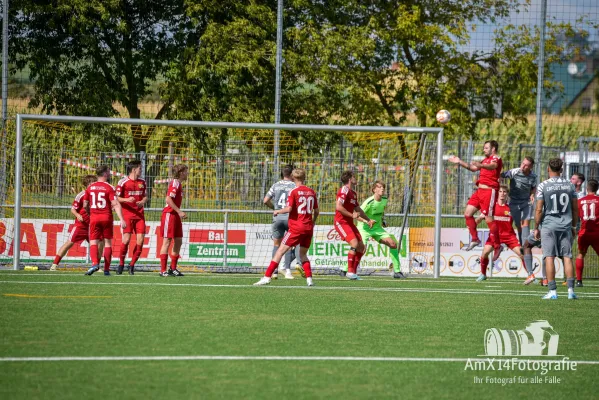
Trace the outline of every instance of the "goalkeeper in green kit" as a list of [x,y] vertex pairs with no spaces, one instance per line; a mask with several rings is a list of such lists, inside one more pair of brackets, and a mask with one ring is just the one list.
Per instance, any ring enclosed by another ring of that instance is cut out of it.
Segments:
[[393,275],[394,278],[405,278],[400,269],[398,242],[395,236],[387,232],[384,228],[386,225],[383,219],[384,212],[388,200],[385,196],[386,185],[383,181],[377,180],[371,188],[373,195],[364,201],[360,207],[369,218],[377,222],[370,229],[368,225],[362,222],[358,222],[357,227],[365,244],[371,236],[376,241],[389,247],[394,272]]

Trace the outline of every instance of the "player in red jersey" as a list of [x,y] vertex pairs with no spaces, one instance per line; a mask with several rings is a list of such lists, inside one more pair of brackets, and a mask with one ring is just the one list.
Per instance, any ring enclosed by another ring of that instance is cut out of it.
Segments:
[[122,229],[125,229],[127,226],[122,213],[121,207],[117,199],[114,187],[108,183],[110,176],[110,168],[106,165],[102,165],[96,169],[97,181],[88,186],[85,192],[83,206],[88,212],[90,216],[89,236],[90,240],[90,255],[92,262],[92,266],[85,274],[90,275],[99,270],[99,258],[98,243],[103,240],[105,246],[103,251],[104,261],[104,275],[110,275],[109,270],[112,256],[113,220],[112,209],[116,212],[119,218]]
[[[75,196],[70,212],[75,216],[75,222],[69,235],[68,241],[64,243],[58,251],[56,256],[50,269],[52,271],[56,270],[61,260],[72,246],[83,241],[89,241],[89,224],[90,220],[89,215],[83,207],[83,200],[85,193],[85,189]],[[82,180],[83,186],[86,188],[98,178],[94,175],[87,175]]]
[[[166,196],[166,205],[162,212],[161,223],[161,234],[164,239],[162,245],[160,252],[160,261],[161,269],[160,276],[166,277],[170,275],[177,276],[184,276],[177,268],[177,262],[180,257],[179,255],[183,236],[182,220],[186,218],[186,213],[180,209],[182,202],[183,193],[182,188],[182,182],[188,179],[188,166],[181,164],[173,166],[172,171],[174,179],[170,182]],[[171,242],[174,242],[171,254],[171,264],[167,273],[168,252]]]
[[304,169],[299,168],[293,170],[291,177],[297,186],[290,191],[287,202],[287,206],[279,210],[274,211],[274,216],[289,213],[288,225],[288,229],[282,241],[280,246],[265,273],[264,277],[254,284],[257,286],[270,284],[273,272],[277,269],[283,255],[292,247],[300,245],[300,259],[307,281],[307,286],[313,286],[311,267],[307,254],[312,241],[314,225],[319,213],[318,203],[316,193],[311,189],[304,185],[306,174]]
[[497,155],[498,148],[498,144],[495,140],[485,141],[483,149],[485,159],[481,162],[474,161],[470,163],[463,162],[459,157],[452,156],[447,160],[473,172],[480,170],[480,175],[476,184],[479,188],[472,195],[467,204],[464,214],[465,220],[471,236],[471,242],[465,251],[470,251],[481,243],[478,235],[476,222],[474,215],[478,209],[485,216],[485,220],[490,230],[490,235],[494,248],[494,254],[493,261],[497,260],[501,252],[500,240],[497,226],[494,221],[494,207],[499,187],[499,181],[502,168],[502,161],[501,157]]
[[140,178],[142,167],[141,161],[134,160],[128,163],[127,168],[128,176],[119,181],[116,189],[116,193],[118,200],[121,204],[123,215],[127,224],[127,228],[123,231],[122,244],[120,252],[119,263],[117,274],[122,274],[131,238],[132,233],[136,233],[136,244],[133,251],[133,255],[128,267],[129,274],[133,275],[135,264],[141,255],[145,236],[146,228],[144,212],[144,206],[147,200],[146,191],[146,181]]
[[589,247],[592,247],[595,252],[599,255],[599,197],[597,194],[599,187],[599,182],[595,179],[589,179],[587,183],[587,195],[578,200],[579,215],[581,220],[581,227],[578,236],[578,248],[579,252],[576,258],[576,285],[582,288],[582,275],[584,267],[584,259]]
[[338,190],[336,202],[336,210],[334,218],[334,226],[336,231],[344,241],[350,245],[350,249],[348,253],[348,264],[346,268],[340,268],[340,274],[347,277],[352,280],[359,279],[357,272],[360,261],[365,251],[365,247],[360,233],[354,223],[354,219],[365,222],[371,229],[375,222],[374,220],[370,220],[359,206],[356,192],[352,188],[358,183],[352,171],[346,171],[341,174],[341,179],[343,186]]
[[[493,212],[495,216],[495,221],[499,231],[500,243],[507,245],[520,259],[524,266],[524,258],[521,249],[521,245],[513,227],[513,220],[511,214],[509,205],[506,203],[508,195],[508,187],[502,184],[498,191],[498,199],[494,206]],[[487,279],[486,275],[487,267],[489,263],[489,255],[494,249],[494,243],[490,235],[484,246],[480,260],[481,268],[481,273],[477,279],[477,282],[483,281]],[[532,279],[528,280],[523,283],[528,284],[535,279],[533,274]]]

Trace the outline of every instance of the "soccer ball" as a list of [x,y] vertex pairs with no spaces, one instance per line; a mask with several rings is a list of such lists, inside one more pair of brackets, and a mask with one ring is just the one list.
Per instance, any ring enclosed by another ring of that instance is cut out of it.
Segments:
[[451,114],[446,110],[440,110],[436,115],[436,119],[439,123],[443,124],[447,124],[451,119]]

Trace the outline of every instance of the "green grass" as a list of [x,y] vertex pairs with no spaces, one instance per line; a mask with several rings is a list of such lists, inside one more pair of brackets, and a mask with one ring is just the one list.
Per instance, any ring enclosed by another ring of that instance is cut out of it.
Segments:
[[[579,291],[580,301],[568,301],[561,285],[559,301],[541,301],[544,289],[538,286],[524,287],[519,280],[493,279],[478,285],[470,279],[418,279],[398,280],[368,277],[354,283],[338,277],[315,277],[316,287],[306,289],[304,279],[274,281],[269,287],[252,287],[258,276],[243,275],[189,274],[183,278],[159,278],[156,273],[104,277],[59,272],[54,274],[0,271],[0,357],[199,356],[277,356],[470,358],[484,353],[483,336],[487,328],[522,329],[533,320],[547,319],[559,335],[559,353],[573,360],[599,360],[595,318],[599,297],[599,282],[589,280]],[[139,361],[76,361],[12,362],[0,361],[0,398],[46,399],[115,398],[253,398],[257,399],[300,398],[533,398],[591,398],[597,396],[599,365],[578,365],[576,371],[550,372],[546,375],[560,377],[560,384],[474,384],[474,377],[545,377],[530,371],[466,371],[465,362],[431,361],[229,360]],[[12,297],[7,294],[23,294],[31,297]]]

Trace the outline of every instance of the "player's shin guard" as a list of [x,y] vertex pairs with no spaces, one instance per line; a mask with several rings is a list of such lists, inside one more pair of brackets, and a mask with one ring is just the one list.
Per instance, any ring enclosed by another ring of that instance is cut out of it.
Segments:
[[530,227],[528,226],[523,226],[522,228],[522,232],[520,240],[520,244],[522,245],[525,243],[523,243],[530,235]]
[[524,254],[524,262],[526,270],[529,276],[533,273],[532,258],[532,254]]
[[482,275],[486,275],[487,269],[489,262],[489,258],[487,257],[485,258],[481,258],[481,263],[480,261],[481,269],[481,273]]
[[90,256],[92,264],[93,265],[99,265],[99,254],[98,245],[96,244],[91,244],[90,247]]
[[143,247],[139,245],[136,245],[134,249],[133,255],[132,259],[130,263],[131,267],[132,265],[133,267],[140,257],[141,256]]
[[584,259],[582,259],[576,258],[576,280],[578,281],[582,281],[582,277],[584,266]]
[[311,265],[309,260],[302,263],[303,270],[304,268],[306,278],[312,278]]
[[121,245],[119,257],[119,265],[123,265],[125,264],[125,260],[128,254],[130,243],[129,245],[130,241],[129,243],[122,243]]
[[170,269],[174,271],[176,268],[177,270],[177,263],[180,257],[180,254],[174,255],[171,254],[170,259],[171,257],[171,262]]
[[112,257],[112,248],[110,247],[105,247],[103,252],[104,262],[104,271],[109,271]]
[[355,264],[355,258],[357,255],[357,254],[350,251],[349,253],[348,251],[348,265],[347,272],[350,273],[356,273]]
[[361,253],[357,252],[354,258],[354,265],[355,265],[354,269],[355,271],[353,272],[357,273],[359,266],[361,260],[364,254],[365,253]]
[[166,272],[167,268],[168,256],[168,254],[160,254],[160,260],[161,272]]
[[270,278],[275,270],[278,268],[279,263],[275,262],[276,261],[272,260],[269,265],[265,273],[265,276]]
[[291,249],[287,251],[284,256],[284,268],[286,269],[290,269],[291,267],[292,260],[294,255],[294,251]]
[[478,237],[477,226],[475,218],[471,216],[465,216],[466,224],[467,227],[472,238],[472,241],[480,241]]

